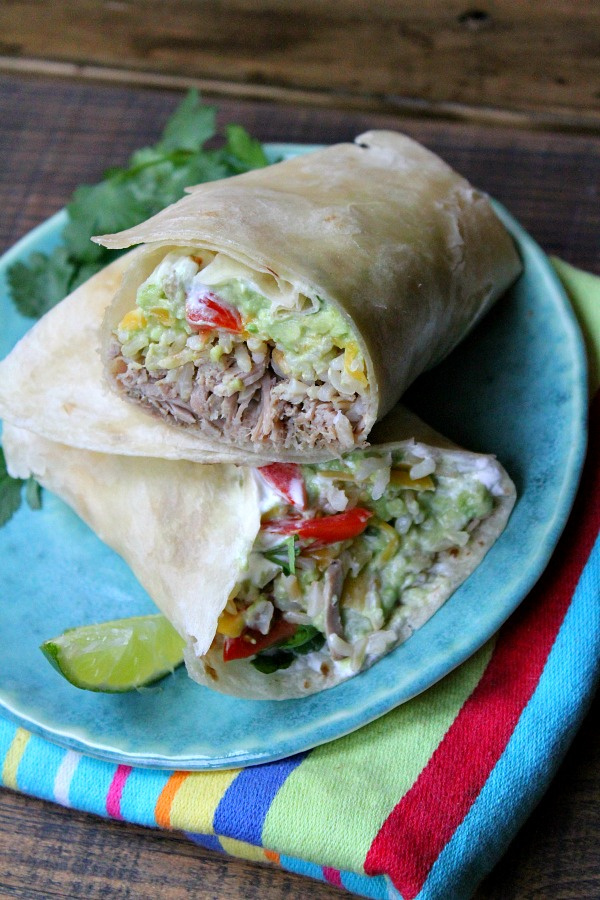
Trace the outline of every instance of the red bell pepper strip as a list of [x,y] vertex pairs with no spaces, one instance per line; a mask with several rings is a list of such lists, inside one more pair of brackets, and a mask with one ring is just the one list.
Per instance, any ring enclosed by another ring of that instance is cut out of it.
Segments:
[[318,518],[304,519],[299,517],[268,521],[263,527],[267,531],[283,534],[297,534],[300,539],[313,539],[322,544],[334,543],[354,538],[364,531],[373,513],[365,508],[357,507],[345,512]]
[[222,330],[235,333],[241,333],[243,329],[242,319],[237,309],[209,290],[204,288],[190,292],[186,299],[186,322],[198,332],[204,332],[212,330]]
[[307,494],[301,468],[298,464],[273,463],[265,466],[259,467],[258,471],[267,483],[290,504],[300,510],[305,510],[307,506]]
[[273,625],[268,633],[264,635],[257,630],[247,629],[238,637],[225,639],[223,650],[223,658],[224,662],[251,657],[273,645],[289,638],[296,632],[298,626],[280,617]]

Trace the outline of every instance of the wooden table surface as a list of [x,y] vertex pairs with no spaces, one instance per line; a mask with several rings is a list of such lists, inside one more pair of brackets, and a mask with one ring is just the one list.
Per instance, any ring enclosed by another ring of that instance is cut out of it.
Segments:
[[[166,834],[91,817],[4,790],[0,794],[0,896],[26,898],[256,898],[278,900],[292,896],[325,900],[343,895],[336,888],[206,851],[177,834]],[[350,138],[371,126],[402,129],[440,153],[470,179],[502,201],[546,249],[575,264],[600,273],[600,136],[518,130],[403,118],[399,116],[230,100],[219,102],[221,122],[238,121],[263,141],[331,142]],[[106,167],[124,162],[133,149],[153,142],[180,97],[177,93],[5,75],[0,81],[0,249],[5,249],[25,232],[61,207],[77,184],[97,181]],[[521,898],[600,898],[600,805],[599,702],[595,703],[542,803],[517,836],[506,855],[477,891],[478,900]]]

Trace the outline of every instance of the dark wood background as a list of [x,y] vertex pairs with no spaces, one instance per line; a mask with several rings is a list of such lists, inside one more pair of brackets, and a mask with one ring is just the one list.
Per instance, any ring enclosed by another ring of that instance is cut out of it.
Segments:
[[88,78],[133,78],[143,82],[173,86],[194,83],[219,94],[355,108],[571,128],[600,129],[600,4],[595,0],[295,0],[47,0],[5,0],[0,6],[0,70],[62,71]]
[[[220,120],[242,122],[261,140],[327,143],[346,139],[371,126],[402,129],[440,153],[470,179],[505,203],[544,247],[572,263],[600,273],[599,224],[600,138],[590,134],[564,134],[403,117],[398,114],[228,99],[220,101]],[[335,888],[202,850],[180,835],[170,835],[94,818],[4,790],[0,794],[0,897],[30,898],[191,898],[285,900],[290,897],[324,899],[344,896]],[[5,75],[0,81],[0,249],[4,249],[33,226],[60,208],[78,183],[97,181],[105,167],[124,162],[133,149],[152,142],[182,95],[169,91]],[[599,706],[596,702],[548,793],[477,894],[477,900],[516,900],[520,898],[600,898],[600,799]]]

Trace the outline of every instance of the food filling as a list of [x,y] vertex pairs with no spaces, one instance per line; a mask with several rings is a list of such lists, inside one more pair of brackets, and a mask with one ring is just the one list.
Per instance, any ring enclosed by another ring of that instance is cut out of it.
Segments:
[[224,662],[245,658],[264,675],[292,666],[299,657],[315,669],[331,663],[339,672],[354,673],[385,653],[406,634],[407,624],[437,591],[442,593],[455,572],[455,558],[477,539],[475,529],[494,510],[501,491],[497,470],[485,459],[471,466],[437,460],[408,451],[356,451],[336,461],[320,465],[274,464],[255,470],[261,494],[261,529],[253,547],[245,573],[221,615],[213,648],[222,654]]
[[366,399],[369,388],[364,357],[346,320],[337,309],[317,296],[307,297],[274,274],[260,273],[220,253],[185,249],[170,251],[138,290],[135,308],[126,314],[115,330],[111,353],[111,370],[126,394],[164,417],[217,438],[223,435],[241,445],[248,441],[296,450],[334,446],[346,451],[364,442]]

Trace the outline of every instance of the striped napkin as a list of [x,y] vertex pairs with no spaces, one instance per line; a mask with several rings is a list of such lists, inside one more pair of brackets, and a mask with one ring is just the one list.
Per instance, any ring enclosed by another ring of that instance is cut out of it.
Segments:
[[56,746],[0,718],[0,763],[2,783],[7,787],[88,812],[152,827],[183,830],[197,844],[241,858],[265,862],[342,887],[361,897],[413,900],[464,900],[498,860],[522,823],[544,793],[587,709],[600,671],[600,646],[600,472],[597,465],[600,440],[600,279],[553,260],[580,317],[590,356],[591,438],[587,464],[575,508],[551,563],[535,589],[500,632],[470,660],[425,693],[354,734],[282,761],[243,769],[202,773],[151,771],[102,762]]

